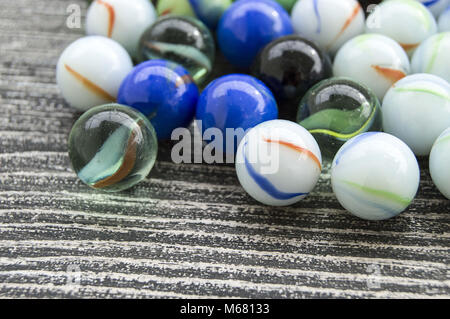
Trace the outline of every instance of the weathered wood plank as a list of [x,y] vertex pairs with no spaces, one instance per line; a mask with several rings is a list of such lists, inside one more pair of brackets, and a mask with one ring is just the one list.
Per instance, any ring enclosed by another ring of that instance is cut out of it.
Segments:
[[[342,209],[334,197],[326,170],[313,194],[299,204],[285,208],[271,208],[260,205],[246,195],[240,187],[232,165],[175,164],[170,161],[171,142],[162,143],[155,168],[144,182],[131,190],[114,195],[95,192],[82,185],[71,170],[67,152],[67,137],[73,123],[79,115],[64,102],[55,84],[55,65],[59,55],[68,44],[83,35],[83,29],[68,29],[65,25],[67,5],[80,3],[84,20],[86,1],[38,0],[0,1],[0,297],[191,298],[219,297],[340,298],[448,298],[450,294],[449,269],[449,202],[437,191],[429,177],[426,160],[421,160],[422,178],[419,195],[407,212],[392,220],[381,222],[366,222],[353,217]],[[219,57],[218,66],[227,63]]]

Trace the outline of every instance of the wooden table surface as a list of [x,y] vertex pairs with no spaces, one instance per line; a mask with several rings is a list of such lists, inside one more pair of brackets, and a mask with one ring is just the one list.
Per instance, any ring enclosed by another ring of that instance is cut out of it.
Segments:
[[71,170],[67,152],[67,136],[78,115],[63,100],[55,83],[55,65],[59,55],[66,46],[84,34],[84,28],[69,29],[66,25],[67,7],[73,3],[80,4],[83,24],[86,10],[86,1],[38,0],[7,0],[0,2],[0,297],[87,297],[106,298],[125,297],[168,298],[244,297],[259,298],[421,298],[426,297],[449,298],[449,221],[450,205],[431,183],[426,160],[421,160],[422,178],[418,195],[412,206],[397,218],[381,222],[368,222],[355,218],[341,208],[331,190],[328,174],[324,173],[313,194],[297,205],[285,208],[274,208],[262,206],[247,196],[239,184],[233,166],[174,164],[170,159],[170,142],[162,145],[155,168],[144,182],[128,191],[112,195],[96,192],[83,185]]

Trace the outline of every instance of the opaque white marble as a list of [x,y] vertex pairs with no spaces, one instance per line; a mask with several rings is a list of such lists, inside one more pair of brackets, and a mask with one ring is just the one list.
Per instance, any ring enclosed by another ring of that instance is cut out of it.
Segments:
[[440,191],[446,198],[450,199],[450,126],[438,137],[433,146],[430,155],[429,162],[429,166],[430,172],[432,179],[436,186]]
[[450,32],[446,32],[442,33],[439,33],[432,36],[425,41],[418,47],[413,56],[411,64],[413,73],[427,73],[436,75],[441,77],[447,81],[450,81]]
[[312,135],[301,126],[293,122],[284,120],[272,120],[260,124],[249,131],[244,137],[238,147],[236,158],[236,170],[239,181],[248,194],[261,203],[274,206],[284,206],[293,204],[306,197],[316,184],[320,175],[322,159],[319,147]]
[[132,69],[133,65],[130,57],[124,48],[114,41],[105,37],[97,36],[88,36],[79,39],[74,42],[65,49],[58,60],[56,73],[57,77],[57,84],[63,96],[68,103],[79,110],[84,111],[95,106],[112,102],[116,100],[119,88],[123,80]]
[[348,40],[364,32],[364,24],[365,16],[363,10],[358,1],[354,0],[299,0],[293,8],[291,15],[293,26],[296,33],[315,42],[324,50],[333,54]]
[[344,144],[335,157],[332,164],[331,179],[333,190],[338,200],[343,207],[354,215],[367,220],[384,220],[398,215],[408,207],[417,193],[420,177],[419,167],[415,156],[405,143],[393,136],[385,133],[375,132],[368,132],[353,138]]
[[364,34],[356,37],[347,42],[337,53],[333,67],[334,76],[348,77],[356,81],[364,84],[374,91],[374,92],[381,101],[389,88],[398,80],[410,73],[410,63],[407,55],[398,43],[386,36],[378,34]]
[[415,74],[404,78],[398,82],[387,92],[382,105],[383,128],[385,132],[392,134],[404,141],[414,152],[418,156],[428,155],[434,142],[441,132],[450,126],[450,85],[444,80],[436,76],[428,74]]
[[140,38],[147,28],[154,23],[157,17],[156,11],[150,0],[96,0],[90,6],[87,13],[86,22],[86,30],[88,35],[99,35],[108,37],[120,43],[129,53],[132,57],[136,57]]
[[381,3],[368,17],[366,23],[366,33],[377,33],[385,35],[397,41],[410,56],[420,44],[429,37],[437,32],[437,25],[434,17],[426,7],[417,1],[405,0],[389,0]]

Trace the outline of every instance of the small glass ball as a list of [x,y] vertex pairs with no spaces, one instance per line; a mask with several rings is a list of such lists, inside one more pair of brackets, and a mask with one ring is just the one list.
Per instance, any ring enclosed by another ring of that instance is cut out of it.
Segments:
[[117,192],[130,188],[144,179],[149,173],[155,162],[157,154],[157,140],[154,128],[145,116],[129,107],[117,104],[107,104],[92,108],[81,116],[74,125],[69,136],[69,155],[73,168],[80,179],[90,187],[108,192]]
[[298,109],[297,122],[308,130],[316,139],[321,149],[322,153],[326,158],[331,160],[343,144],[350,139],[362,133],[370,131],[381,131],[382,125],[381,109],[379,100],[372,91],[363,85],[346,78],[331,78],[320,82],[310,89],[303,98]]

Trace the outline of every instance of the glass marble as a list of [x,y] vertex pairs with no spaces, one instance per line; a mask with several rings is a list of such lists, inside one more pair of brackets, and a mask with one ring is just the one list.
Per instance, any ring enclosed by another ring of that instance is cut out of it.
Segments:
[[277,2],[270,0],[241,0],[232,4],[223,15],[219,22],[217,33],[219,47],[229,62],[237,67],[244,68],[249,68],[251,64],[260,50],[273,40],[285,35],[293,34],[292,25],[288,14]]
[[396,82],[410,73],[410,63],[407,55],[400,45],[390,38],[379,34],[363,34],[352,39],[342,46],[336,55],[333,66],[333,70],[334,76],[341,77],[348,77],[369,87],[381,101],[389,88]]
[[450,159],[450,126],[438,137],[433,146],[430,154],[429,163],[429,167],[431,176],[434,183],[441,193],[448,199],[450,199],[450,171],[449,167]]
[[224,12],[229,8],[233,1],[231,0],[189,0],[192,7],[198,18],[206,24],[210,29],[214,30],[217,26],[220,19]]
[[156,7],[157,14],[160,16],[163,16],[171,14],[178,15],[195,17],[195,13],[193,10],[192,6],[190,4],[189,0],[158,0]]
[[387,93],[382,104],[383,124],[383,128],[385,132],[392,134],[404,141],[414,152],[418,156],[428,155],[434,142],[441,132],[450,126],[450,84],[444,80],[436,76],[427,74],[415,74],[406,77],[396,83]]
[[450,3],[449,0],[417,0],[415,1],[419,1],[424,5],[432,12],[435,17],[439,17],[439,16],[447,7]]
[[86,31],[88,35],[98,35],[110,38],[121,44],[129,53],[134,59],[136,56],[140,37],[143,33],[156,19],[156,12],[152,3],[147,0],[96,0],[89,7],[86,18]]
[[450,62],[449,58],[450,46],[450,32],[444,32],[433,35],[420,45],[415,52],[412,58],[411,63],[413,73],[427,73],[436,75],[450,82]]
[[258,56],[252,67],[252,74],[261,80],[269,87],[276,97],[280,107],[280,111],[286,119],[294,119],[297,110],[296,106],[308,89],[318,82],[332,75],[332,69],[329,57],[313,43],[305,39],[295,35],[282,37],[273,41],[264,48]]
[[293,122],[284,120],[273,120],[262,123],[251,129],[242,140],[237,151],[236,160],[236,170],[239,181],[248,194],[256,200],[266,205],[277,206],[284,206],[291,205],[305,198],[315,186],[321,173],[322,163],[321,153],[319,147],[311,134],[301,126]]
[[438,20],[438,26],[439,32],[446,32],[450,31],[450,4],[445,11],[441,14]]
[[130,188],[146,178],[155,163],[158,145],[155,132],[151,124],[144,115],[128,107],[117,104],[108,104],[92,108],[81,116],[74,125],[71,131],[68,144],[69,150],[69,156],[74,170],[82,182],[93,188],[109,192],[117,192]]
[[291,12],[291,11],[293,7],[297,1],[298,0],[276,0],[287,12]]
[[90,108],[102,104],[115,102],[121,82],[133,68],[132,60],[125,49],[116,42],[107,38],[99,36],[89,36],[78,39],[67,47],[60,56],[57,65],[56,74],[57,84],[65,100],[73,107],[81,111],[85,111]]
[[364,32],[364,22],[365,16],[362,8],[358,1],[354,0],[299,0],[295,5],[292,11],[291,16],[295,32],[301,36],[309,39],[317,43],[321,49],[334,55],[339,48],[346,42],[352,38]]
[[309,90],[302,100],[298,109],[297,122],[308,130],[315,138],[319,144],[323,155],[331,160],[342,145],[350,139],[362,133],[370,131],[381,131],[381,115],[380,104],[377,98],[372,91],[363,85],[346,78],[330,78],[319,83]]
[[186,69],[179,65],[165,60],[150,60],[137,65],[125,79],[121,85],[118,96],[118,103],[132,107],[138,110],[148,117],[155,129],[159,139],[166,139],[170,138],[173,130],[180,127],[187,127],[191,123],[194,116],[199,94],[198,89],[191,76]]
[[161,18],[146,31],[141,38],[139,47],[138,60],[143,61],[154,59],[165,59],[180,64],[188,70],[197,84],[201,84],[208,76],[212,69],[215,57],[215,45],[214,40],[210,32],[204,24],[195,18],[171,15],[167,17]]
[[366,22],[366,33],[377,33],[385,35],[393,39],[399,43],[410,57],[417,47],[426,39],[437,32],[437,25],[434,17],[426,7],[417,1],[405,0],[390,0],[380,4],[375,11],[370,14]]
[[204,90],[200,96],[197,106],[196,114],[197,124],[201,126],[202,137],[208,129],[215,128],[219,129],[223,137],[223,145],[217,147],[218,151],[228,154],[234,154],[243,135],[232,139],[227,138],[227,129],[245,131],[265,121],[276,119],[278,116],[277,104],[273,95],[269,89],[260,81],[252,76],[241,74],[231,74],[219,78],[210,83]]
[[378,132],[369,132],[358,135],[346,142],[336,155],[333,161],[331,171],[331,182],[333,190],[339,202],[347,211],[360,218],[368,220],[385,220],[396,216],[405,210],[411,203],[415,197],[419,186],[420,176],[419,167],[415,156],[408,146],[399,139],[389,134]]

